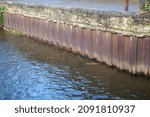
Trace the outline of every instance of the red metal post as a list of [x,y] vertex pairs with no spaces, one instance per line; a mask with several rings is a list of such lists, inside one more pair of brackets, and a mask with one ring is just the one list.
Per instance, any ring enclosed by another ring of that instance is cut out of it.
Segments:
[[129,1],[130,0],[125,0],[125,11],[128,11]]

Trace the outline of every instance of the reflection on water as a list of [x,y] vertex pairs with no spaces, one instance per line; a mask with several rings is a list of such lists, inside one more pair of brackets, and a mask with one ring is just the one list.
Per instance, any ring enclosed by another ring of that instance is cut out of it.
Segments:
[[[114,11],[123,11],[121,12],[125,11],[124,8],[124,0],[96,0],[19,0],[15,1],[11,0],[2,0],[4,1],[15,2],[19,3],[32,4],[49,5],[51,6],[68,7],[84,8],[89,9],[99,10]],[[136,1],[129,4],[129,11],[132,12],[138,12],[139,10],[138,4],[138,0],[133,0],[131,1]]]
[[135,77],[123,72],[120,72],[115,69],[100,64],[96,65],[91,65],[85,63],[94,62],[84,58],[67,52],[59,49],[55,47],[49,46],[29,38],[22,36],[15,36],[9,33],[0,30],[0,93],[0,99],[150,99],[150,80],[140,77]]

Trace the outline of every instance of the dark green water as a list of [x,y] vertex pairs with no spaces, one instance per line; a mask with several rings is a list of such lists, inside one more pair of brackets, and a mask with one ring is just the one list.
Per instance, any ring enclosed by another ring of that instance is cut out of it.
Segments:
[[62,99],[150,99],[150,80],[146,78],[132,76],[125,72],[120,72],[115,69],[100,64],[96,65],[90,65],[86,63],[94,62],[87,59],[67,52],[59,49],[55,47],[44,44],[32,39],[22,36],[15,36],[7,32],[0,31],[0,99]]

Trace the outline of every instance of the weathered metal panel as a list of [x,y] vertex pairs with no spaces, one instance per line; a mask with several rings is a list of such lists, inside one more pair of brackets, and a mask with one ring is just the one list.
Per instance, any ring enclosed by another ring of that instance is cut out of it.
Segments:
[[15,20],[14,24],[15,22],[15,30],[19,31],[19,26],[18,15],[16,14],[14,14]]
[[96,51],[96,47],[97,39],[96,30],[91,30],[91,47],[92,53],[91,58],[93,58],[97,59],[98,57]]
[[44,27],[43,24],[44,26],[44,24],[42,19],[39,19],[40,26],[39,30],[40,28],[40,39],[41,41],[45,41],[44,38],[44,29],[43,31]]
[[57,43],[56,39],[57,31],[56,33],[57,29],[57,25],[56,24],[58,23],[54,22],[52,24],[52,35],[51,33],[52,37],[52,42],[55,46]]
[[18,19],[16,14],[13,14],[14,20],[14,26],[16,31],[18,31]]
[[32,22],[32,18],[30,16],[29,21],[29,28],[28,26],[29,30],[29,34],[28,32],[30,38],[31,36],[32,38],[33,32],[33,28],[32,24],[33,26]]
[[107,61],[107,52],[106,54],[107,43],[106,32],[101,32],[102,36],[101,45],[101,51],[102,49],[101,54],[102,61],[106,63]]
[[119,53],[118,51],[119,61],[119,67],[122,71],[123,69],[124,55],[124,39],[122,35],[120,34],[118,34],[118,45]]
[[14,21],[13,14],[11,14],[10,17],[10,26],[12,30],[14,27],[13,23]]
[[42,30],[43,26],[43,22],[41,22],[41,19],[38,19],[39,25],[39,40],[43,41],[41,40],[43,40],[43,35],[41,34],[43,34]]
[[37,34],[38,36],[37,27],[38,27],[37,22],[37,18],[33,18],[33,29],[34,35],[33,35],[35,39],[38,39]]
[[84,55],[88,56],[90,59],[91,55],[91,49],[90,51],[91,47],[91,40],[90,29],[87,29],[83,28],[83,37],[84,47],[83,51],[84,49]]
[[61,36],[62,38],[62,30],[61,23],[58,23],[58,30],[57,28],[58,32],[58,35],[57,33],[58,37],[57,35],[58,39],[58,45],[60,46],[62,42],[61,38],[62,40]]
[[8,15],[9,23],[9,29],[12,29],[12,20],[11,22],[12,18],[11,14]]
[[[57,45],[59,41],[59,37],[58,37],[59,31],[58,31],[58,25],[59,25],[59,23],[56,23],[55,31],[56,33],[55,33],[55,45]],[[49,29],[46,29],[49,30]],[[47,28],[49,28],[47,27]]]
[[142,67],[143,61],[142,63],[143,59],[144,45],[143,47],[144,43],[143,39],[138,39],[138,45],[137,58],[137,71],[138,73],[142,72]]
[[41,22],[43,22],[43,28],[42,33],[43,31],[42,35],[43,33],[43,38],[44,42],[47,42],[47,36],[46,38],[47,33],[46,35],[47,28],[46,21],[45,20]]
[[22,34],[23,32],[23,21],[24,21],[21,15],[20,16],[20,30],[19,30]]
[[130,48],[129,53],[130,51],[130,56],[129,61],[130,65],[128,70],[132,73],[135,74],[137,71],[137,38],[135,36],[131,36],[130,39]]
[[38,17],[36,21],[37,25],[37,36],[38,38],[36,39],[40,40],[40,25]]
[[144,39],[145,43],[144,48],[144,54],[143,58],[144,56],[143,61],[144,59],[143,66],[143,71],[145,75],[149,74],[149,70],[147,69],[149,69],[150,55],[150,38],[146,37]]
[[25,30],[23,31],[25,31],[25,35],[27,35],[28,29],[28,24],[27,26],[28,21],[27,20],[27,16],[24,16],[24,26]]
[[58,26],[59,31],[58,29],[59,33],[58,35],[60,35],[58,37],[59,41],[59,45],[60,47],[63,42],[62,38],[63,40],[62,35],[63,37],[63,24],[60,23]]
[[68,37],[69,35],[68,40],[70,44],[69,45],[69,49],[68,47],[69,51],[75,52],[75,48],[74,45],[73,40],[72,36],[73,38],[72,34],[73,32],[71,31],[73,31],[72,27],[73,29],[72,25],[68,25],[68,35],[69,33]]
[[7,13],[8,25],[7,27],[9,28],[7,29],[11,29],[10,24],[10,15],[11,14]]
[[112,57],[111,59],[112,53],[112,46],[111,33],[109,32],[104,33],[106,34],[106,39],[105,37],[106,40],[105,45],[106,59],[106,64],[111,65],[112,65],[111,62]]
[[26,26],[25,22],[25,18],[26,17],[22,16],[22,20],[23,20],[22,26],[23,34],[25,35],[26,34],[25,31],[25,24]]
[[9,26],[8,24],[9,29],[12,29],[11,24],[11,19],[10,21],[11,14],[8,14],[8,22]]
[[48,44],[49,42],[49,25],[48,21],[45,21],[46,29],[45,34],[46,32],[46,40]]
[[75,29],[76,33],[76,37],[77,49],[77,53],[83,54],[82,53],[82,47],[83,43],[82,36],[82,28],[80,27],[76,27],[76,31]]
[[118,61],[118,39],[117,34],[113,33],[115,34],[111,34],[111,38],[112,42],[111,45],[112,49],[111,47],[112,52],[111,59],[112,57],[111,61],[111,64],[117,66],[118,67],[119,66],[118,63],[119,59]]
[[129,63],[130,53],[129,53],[131,48],[130,45],[130,38],[127,36],[123,36],[124,42],[124,51],[123,60],[123,64],[122,68],[125,70],[129,69]]
[[31,36],[30,34],[31,38],[34,38],[35,33],[34,32],[34,21],[32,17],[30,17],[30,22],[31,20],[30,24],[31,28]]
[[31,28],[32,33],[31,36],[32,38],[36,38],[35,29],[35,21],[33,17],[31,17],[31,24],[32,30]]
[[18,31],[21,32],[21,17],[22,16],[18,15],[17,16],[18,22],[17,20],[18,24]]
[[143,49],[142,47],[142,53],[141,66],[141,72],[144,72],[145,71],[144,67],[145,69],[144,63],[145,65],[145,59],[146,55],[145,50],[146,42],[146,38],[143,38],[142,41],[142,45]]
[[12,13],[11,15],[11,19],[12,17],[11,22],[11,29],[14,29],[15,28],[14,23],[14,18]]
[[77,52],[77,36],[76,32],[77,28],[76,26],[72,26],[71,24],[70,28],[72,28],[72,37],[69,39],[72,40],[72,50],[73,52]]
[[95,46],[96,50],[96,56],[98,61],[100,62],[104,61],[102,59],[102,44],[103,46],[102,41],[103,37],[102,36],[102,32],[101,31],[97,31],[96,34],[96,48]]
[[23,34],[26,35],[26,28],[25,19],[26,21],[25,16],[23,16],[22,20],[23,18]]
[[64,26],[63,29],[63,47],[65,48],[69,47],[67,48],[70,48],[70,43],[69,42],[71,39],[72,38],[68,35],[70,35],[69,30],[69,26],[66,24],[62,25]]
[[48,27],[47,33],[48,43],[51,44],[52,43],[51,36],[51,31],[52,33],[51,28],[51,23],[52,22],[48,21],[48,25],[47,29]]
[[[67,45],[66,46],[66,41],[65,32],[66,24],[62,24],[62,48],[65,49]],[[69,34],[69,33],[68,32],[68,34]]]
[[27,29],[27,36],[30,37],[31,37],[31,18],[29,17],[27,17],[27,24],[28,22]]

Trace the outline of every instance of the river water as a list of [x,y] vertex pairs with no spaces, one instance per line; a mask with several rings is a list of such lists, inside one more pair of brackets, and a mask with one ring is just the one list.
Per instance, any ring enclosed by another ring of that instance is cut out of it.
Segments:
[[24,36],[17,36],[4,31],[0,31],[0,99],[20,99],[18,100],[27,99],[63,99],[150,99],[150,79],[142,77],[133,76],[125,72],[119,71],[113,68],[107,67],[106,65],[98,64],[93,65],[88,63],[93,63],[94,61],[88,59],[81,56],[70,53],[60,49],[56,47],[45,44]]
[[[52,6],[61,7],[70,7],[81,8],[97,10],[114,11],[124,12],[125,11],[124,8],[124,0],[3,0],[1,1],[6,1],[18,3],[32,4],[36,4]],[[137,12],[139,11],[138,0],[131,0],[134,1],[129,4],[129,12]],[[116,2],[111,2],[114,1]]]

